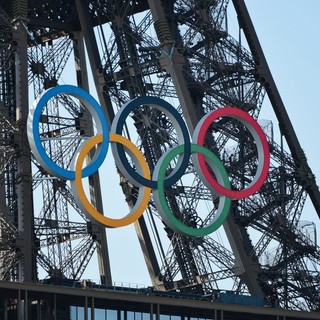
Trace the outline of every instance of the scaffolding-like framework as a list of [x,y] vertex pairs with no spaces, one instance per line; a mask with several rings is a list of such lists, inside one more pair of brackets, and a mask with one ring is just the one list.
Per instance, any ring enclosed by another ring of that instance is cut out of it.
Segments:
[[[320,194],[313,174],[308,164],[269,69],[249,15],[243,0],[142,0],[128,1],[104,0],[65,1],[12,0],[0,6],[0,147],[3,155],[0,160],[0,188],[3,196],[0,201],[0,279],[15,281],[38,281],[40,268],[50,279],[80,280],[95,250],[98,254],[100,281],[105,284],[112,284],[105,229],[87,218],[77,206],[68,182],[50,176],[32,156],[27,139],[28,104],[45,89],[61,84],[61,75],[67,71],[75,85],[89,90],[89,67],[99,101],[110,123],[118,109],[130,99],[145,95],[160,97],[173,104],[184,119],[191,134],[202,115],[225,106],[231,106],[244,110],[259,121],[267,137],[271,154],[271,164],[267,180],[259,192],[247,198],[234,201],[223,229],[229,244],[223,246],[215,234],[199,238],[185,237],[174,232],[163,223],[151,198],[146,214],[134,224],[153,285],[157,290],[178,290],[182,292],[205,294],[227,289],[238,293],[263,296],[285,308],[320,311],[319,267],[320,249],[316,244],[315,225],[300,220],[308,196],[316,213],[320,216]],[[66,95],[60,95],[49,101],[41,117],[40,133],[47,152],[60,166],[68,168],[80,143],[95,132],[94,124],[79,102]],[[248,185],[255,175],[258,161],[254,141],[244,126],[231,119],[223,118],[215,123],[207,138],[207,147],[219,155],[230,176],[232,188],[240,189]],[[178,144],[175,128],[164,114],[146,106],[142,106],[131,115],[131,123],[124,134],[132,138],[143,153],[152,171],[163,152]],[[198,178],[191,160],[185,173],[188,178],[180,180],[166,191],[168,203],[175,216],[190,225],[204,226],[216,213],[217,201]],[[261,122],[258,117],[266,94],[280,125],[280,140],[276,142],[271,122]],[[89,179],[91,200],[102,213],[103,205],[99,177],[97,173]],[[120,183],[129,207],[134,206],[138,191],[120,173]],[[238,17],[239,34],[236,39],[228,33],[228,19],[234,19],[233,11]]]

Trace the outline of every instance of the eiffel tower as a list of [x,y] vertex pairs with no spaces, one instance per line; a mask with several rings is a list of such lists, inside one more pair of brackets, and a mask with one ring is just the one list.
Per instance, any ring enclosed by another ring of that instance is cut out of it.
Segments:
[[[65,74],[76,85],[87,90],[94,89],[110,123],[123,104],[139,96],[156,96],[172,103],[184,119],[191,134],[202,115],[229,105],[245,111],[258,120],[266,135],[271,153],[271,163],[267,180],[257,193],[246,198],[233,201],[232,208],[222,230],[207,236],[192,238],[175,233],[161,219],[152,198],[144,215],[134,224],[153,287],[161,291],[177,290],[188,293],[205,294],[225,290],[256,296],[272,297],[281,308],[320,311],[320,283],[319,279],[320,249],[317,245],[315,224],[301,219],[306,200],[310,199],[312,210],[320,217],[320,193],[313,173],[308,163],[269,68],[244,0],[121,0],[47,0],[11,0],[0,5],[0,126],[1,130],[0,187],[2,195],[0,202],[0,280],[36,282],[44,278],[80,280],[94,254],[98,255],[97,273],[102,284],[112,284],[107,239],[108,231],[86,217],[77,205],[68,182],[51,177],[31,154],[27,138],[27,120],[30,102],[36,99],[43,90],[62,84]],[[60,165],[67,168],[83,137],[94,134],[95,129],[91,119],[83,110],[80,103],[66,95],[60,95],[48,103],[41,117],[41,133],[47,153]],[[210,129],[207,146],[219,156],[229,174],[233,189],[242,189],[251,182],[257,169],[258,160],[254,140],[237,120],[223,119]],[[191,161],[186,171],[190,179],[182,179],[166,191],[168,203],[176,217],[191,225],[204,226],[215,213],[217,203],[196,174]],[[162,153],[178,143],[176,129],[166,116],[146,108],[132,114],[126,135],[134,137],[136,145],[143,152],[152,172]],[[89,177],[91,200],[103,213],[103,198],[99,174]],[[137,191],[120,173],[119,180],[129,208],[136,203]],[[260,111],[269,106],[279,122],[279,133],[273,122],[259,119]],[[238,25],[237,35],[228,33],[230,23]],[[270,106],[265,103],[266,97],[270,102]]]

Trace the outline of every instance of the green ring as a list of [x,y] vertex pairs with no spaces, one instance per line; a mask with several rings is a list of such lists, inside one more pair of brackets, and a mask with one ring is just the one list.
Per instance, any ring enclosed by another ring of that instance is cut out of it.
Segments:
[[[174,216],[167,203],[164,190],[164,181],[167,167],[169,166],[171,160],[178,155],[184,152],[184,145],[180,145],[166,152],[159,161],[154,171],[154,178],[156,178],[158,182],[158,189],[154,190],[153,191],[154,200],[157,207],[162,218],[169,227],[173,230],[181,233],[187,236],[202,237],[207,235],[217,230],[223,223],[227,217],[231,207],[231,198],[225,197],[220,197],[219,205],[217,210],[219,211],[221,203],[221,201],[225,201],[221,212],[217,212],[216,217],[209,225],[198,229],[187,226]],[[200,153],[204,155],[209,165],[216,175],[219,182],[224,185],[224,187],[231,189],[228,175],[220,159],[213,153],[205,147],[195,144],[191,144],[191,153]],[[212,188],[208,181],[202,181],[209,188],[211,192],[216,193]]]

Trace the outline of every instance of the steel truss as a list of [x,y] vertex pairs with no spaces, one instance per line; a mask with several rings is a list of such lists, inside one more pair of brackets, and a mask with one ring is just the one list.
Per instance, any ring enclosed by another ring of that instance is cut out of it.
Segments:
[[[176,234],[162,222],[152,200],[145,215],[135,224],[153,285],[158,289],[207,294],[224,289],[266,297],[266,303],[276,303],[289,309],[320,310],[320,293],[318,272],[320,252],[316,242],[314,224],[302,222],[300,218],[308,195],[316,212],[320,214],[320,194],[270,72],[244,3],[240,0],[187,0],[165,1],[151,0],[121,1],[11,1],[12,6],[0,6],[1,24],[0,100],[1,148],[6,156],[0,161],[1,189],[7,196],[1,203],[1,237],[6,239],[1,248],[0,263],[6,255],[10,261],[8,268],[0,267],[0,276],[5,279],[37,279],[35,261],[51,277],[79,279],[86,268],[96,248],[98,249],[101,281],[111,283],[106,240],[104,230],[89,221],[77,207],[67,182],[51,178],[30,155],[25,142],[26,105],[17,119],[17,101],[24,93],[19,88],[17,76],[28,83],[35,97],[44,89],[60,84],[63,71],[74,69],[74,79],[79,86],[88,89],[87,70],[83,37],[99,100],[110,122],[122,104],[135,97],[147,95],[160,97],[172,103],[185,119],[191,134],[202,115],[228,105],[247,111],[258,120],[266,93],[280,124],[280,141],[274,141],[272,122],[260,122],[270,144],[271,164],[267,180],[259,192],[245,199],[233,201],[232,210],[222,232],[205,237],[193,239]],[[48,153],[62,166],[69,167],[72,156],[80,143],[95,131],[91,121],[77,100],[62,95],[49,102],[42,118],[41,131]],[[213,125],[207,139],[207,147],[219,155],[229,173],[233,189],[243,188],[252,181],[258,162],[254,141],[246,129],[235,120],[223,119]],[[215,215],[218,199],[213,197],[195,174],[191,160],[184,177],[165,192],[167,200],[176,217],[191,225],[203,226]],[[133,125],[123,134],[137,138],[136,143],[144,154],[152,170],[163,153],[178,143],[175,128],[166,116],[145,105],[131,115]],[[233,7],[238,16],[239,26],[239,38],[235,40],[228,32],[229,7]],[[133,206],[137,195],[137,189],[121,177],[121,184],[129,206]],[[90,182],[93,191],[92,198],[102,211],[99,177],[95,175]],[[35,204],[18,201],[24,189],[32,188]],[[21,221],[27,212],[34,217],[30,235]],[[16,59],[24,60],[24,70],[15,66]],[[27,161],[32,167],[32,183],[29,169],[20,166]],[[18,239],[28,239],[29,244],[23,247]],[[219,236],[228,238],[228,244],[221,243]],[[27,249],[33,259],[25,261]],[[23,275],[27,264],[28,276]],[[288,144],[289,150],[285,150],[284,143]],[[21,153],[30,158],[21,158]]]

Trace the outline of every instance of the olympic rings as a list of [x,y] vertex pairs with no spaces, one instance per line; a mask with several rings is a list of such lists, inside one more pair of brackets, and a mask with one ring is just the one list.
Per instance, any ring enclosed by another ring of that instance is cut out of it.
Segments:
[[[80,149],[75,166],[75,179],[71,181],[71,186],[74,191],[75,189],[75,198],[83,212],[87,214],[88,218],[93,217],[98,222],[105,226],[112,227],[117,227],[129,225],[140,218],[148,204],[151,192],[151,188],[145,187],[140,188],[137,201],[131,211],[126,217],[119,219],[115,219],[109,218],[96,210],[92,204],[88,200],[85,193],[82,182],[82,166],[85,158],[91,149],[97,144],[102,143],[103,139],[102,133],[88,140]],[[129,153],[135,164],[142,173],[145,178],[150,180],[151,178],[150,172],[147,164],[140,150],[129,140],[124,137],[110,132],[110,141],[120,143],[124,146]]]
[[[38,162],[52,175],[62,179],[70,180],[71,185],[77,204],[90,219],[92,218],[104,226],[115,228],[131,224],[141,217],[148,204],[152,192],[155,205],[164,222],[174,231],[187,236],[202,237],[218,229],[226,219],[231,207],[231,199],[237,199],[247,197],[257,192],[264,182],[267,176],[270,162],[270,154],[267,140],[260,126],[250,115],[241,110],[229,107],[216,110],[204,116],[199,122],[195,129],[191,143],[187,127],[177,110],[167,102],[159,98],[153,97],[142,97],[134,99],[123,105],[116,115],[112,123],[110,133],[105,115],[97,101],[88,93],[80,88],[68,85],[63,85],[46,90],[34,104],[34,109],[30,111],[28,122],[28,137],[31,149]],[[57,94],[67,94],[78,98],[88,110],[92,116],[97,127],[97,134],[83,143],[75,155],[71,169],[65,169],[55,163],[47,154],[41,140],[39,125],[43,109],[49,100]],[[211,124],[218,119],[225,116],[233,118],[245,125],[253,137],[258,153],[258,164],[257,171],[251,183],[244,190],[231,190],[229,178],[224,166],[217,156],[203,146],[206,134]],[[118,219],[105,216],[96,209],[87,198],[82,182],[82,178],[89,176],[98,171],[107,154],[109,143],[117,166],[128,181],[139,188],[138,197],[132,209],[125,217]],[[141,105],[151,107],[165,114],[176,129],[179,145],[170,149],[162,155],[155,167],[152,177],[147,163],[141,151],[129,140],[121,135],[127,116]],[[176,217],[177,213],[172,212],[168,204],[165,189],[171,186],[182,178],[189,164],[191,154],[195,170],[203,183],[210,191],[214,197],[219,197],[219,203],[211,220],[205,225],[197,228],[196,224],[184,217]],[[96,151],[93,159],[87,166],[83,168],[84,161],[88,153],[96,146]],[[178,157],[178,161],[170,174],[166,176],[167,169],[174,157]],[[129,164],[126,154],[130,157],[136,169]]]
[[[143,97],[139,97],[124,104],[115,117],[111,127],[111,131],[121,135],[123,126],[128,115],[137,107],[141,105],[149,105],[161,111],[170,119],[177,131],[178,139],[180,144],[185,146],[184,154],[183,158],[179,157],[178,163],[169,176],[165,178],[164,183],[165,187],[169,187],[179,180],[187,168],[191,150],[189,134],[185,123],[175,108],[167,102],[156,97],[145,96]],[[148,180],[142,177],[135,171],[133,169],[126,160],[123,147],[119,144],[111,146],[116,161],[121,171],[127,179],[136,185],[143,185],[155,189],[157,188],[157,181],[153,180]]]
[[203,145],[205,139],[205,135],[209,127],[214,121],[220,117],[225,116],[231,117],[236,119],[245,125],[249,130],[253,137],[257,147],[259,163],[255,177],[246,189],[240,190],[231,190],[220,185],[211,175],[207,166],[206,167],[204,156],[200,154],[194,159],[195,168],[198,174],[205,179],[207,179],[215,191],[220,195],[228,196],[233,199],[245,198],[253,194],[259,190],[263,184],[267,176],[270,162],[270,155],[267,141],[262,129],[256,121],[247,113],[239,109],[229,107],[225,108],[219,109],[206,115],[201,119],[196,127],[192,139],[196,144]]
[[107,154],[109,143],[109,137],[107,133],[109,130],[107,121],[102,109],[97,101],[87,92],[81,88],[69,85],[61,85],[48,89],[34,102],[33,107],[30,111],[28,119],[28,128],[27,132],[29,143],[35,157],[44,169],[53,176],[55,176],[61,179],[73,180],[75,176],[75,172],[63,168],[57,165],[47,154],[42,144],[40,136],[39,125],[41,121],[41,114],[48,101],[53,97],[59,94],[68,94],[75,97],[80,100],[89,111],[97,126],[97,134],[102,133],[104,137],[102,143],[98,145],[97,150],[93,159],[89,165],[84,170],[83,177],[89,176],[98,171],[99,168],[102,164]]
[[[184,152],[183,146],[179,145],[162,155],[155,168],[153,176],[159,180],[158,188],[153,191],[153,197],[155,204],[158,209],[161,216],[168,226],[174,231],[188,236],[201,237],[209,234],[218,229],[226,219],[231,207],[231,199],[227,197],[220,197],[219,205],[215,216],[208,225],[198,229],[193,227],[190,227],[177,218],[175,216],[169,207],[165,196],[164,183],[163,183],[166,171],[167,168],[170,162],[176,155]],[[204,155],[210,166],[216,175],[219,182],[223,184],[225,187],[230,189],[230,184],[227,173],[219,158],[208,149],[202,146],[191,144],[191,153],[200,153]],[[213,193],[215,192],[210,185],[203,180],[205,184]]]

